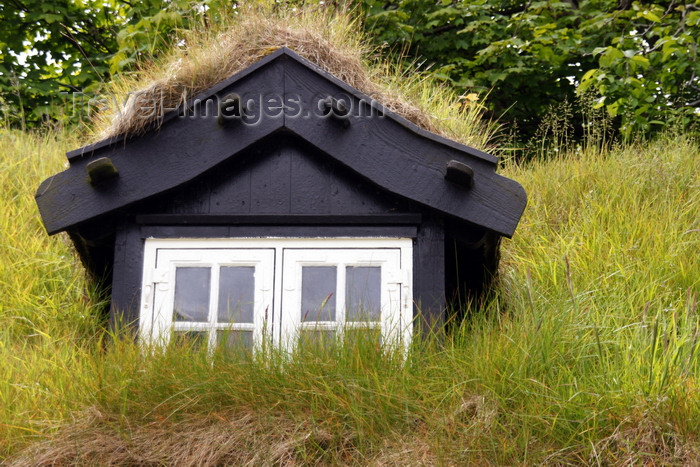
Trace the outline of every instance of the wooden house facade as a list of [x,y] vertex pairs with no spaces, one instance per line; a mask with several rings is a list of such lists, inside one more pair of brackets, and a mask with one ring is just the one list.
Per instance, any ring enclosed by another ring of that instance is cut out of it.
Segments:
[[374,330],[383,337],[409,341],[416,323],[440,323],[451,298],[481,288],[497,265],[500,238],[512,236],[526,204],[526,194],[520,184],[496,173],[498,158],[425,131],[284,47],[169,113],[153,129],[140,136],[112,138],[68,153],[69,168],[41,183],[36,198],[47,233],[68,232],[87,269],[111,290],[111,320],[133,325],[144,339],[165,338],[175,332],[201,335],[212,344],[225,339],[252,345],[268,332],[273,341],[284,343],[297,333],[336,333],[358,328]]

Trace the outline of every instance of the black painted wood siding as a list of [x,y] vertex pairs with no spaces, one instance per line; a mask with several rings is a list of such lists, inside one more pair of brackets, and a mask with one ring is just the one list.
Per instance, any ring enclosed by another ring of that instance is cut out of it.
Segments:
[[[68,232],[86,266],[96,276],[112,278],[112,321],[137,322],[145,238],[286,236],[291,237],[414,237],[414,300],[425,324],[439,324],[443,318],[446,282],[451,296],[463,290],[480,288],[480,284],[464,284],[458,276],[484,278],[496,272],[499,238],[512,236],[526,203],[526,193],[518,183],[496,173],[498,158],[427,132],[381,106],[377,101],[353,88],[284,47],[192,99],[182,107],[164,117],[160,126],[138,136],[119,136],[68,153],[70,168],[42,182],[35,197],[48,233]],[[248,109],[240,120],[222,121],[202,109],[216,109],[218,101],[232,93],[258,100],[258,120]],[[312,112],[329,99],[344,99],[354,111],[341,119]],[[118,174],[100,182],[90,183],[88,164],[101,161],[115,166]],[[273,96],[295,105],[279,113],[262,115],[263,100]],[[470,175],[468,184],[446,175],[448,165],[463,164]]]
[[441,323],[444,310],[444,231],[442,218],[410,201],[389,193],[327,158],[292,135],[281,133],[275,141],[258,144],[234,160],[220,165],[197,180],[169,193],[138,203],[125,214],[116,234],[112,291],[112,322],[137,324],[141,286],[144,239],[151,237],[163,238],[293,237],[414,237],[414,312],[420,310],[423,323]]
[[409,212],[409,201],[404,201],[343,168],[338,164],[297,140],[294,136],[281,134],[273,142],[268,141],[257,145],[235,159],[216,167],[199,180],[171,194],[158,197],[156,202],[149,202],[131,210],[142,213],[156,209],[160,212],[223,215],[243,215],[247,214],[268,215],[346,215]]
[[[525,192],[519,184],[496,173],[496,158],[425,131],[383,108],[375,101],[286,49],[280,49],[244,71],[211,89],[187,106],[166,116],[161,127],[139,137],[110,140],[70,152],[70,168],[44,181],[37,191],[36,198],[45,225],[49,234],[71,229],[100,216],[115,213],[142,201],[176,189],[228,160],[237,158],[260,141],[274,140],[282,133],[294,134],[333,160],[385,190],[434,210],[506,236],[512,236],[526,203]],[[261,103],[269,96],[294,100],[301,112],[263,112],[221,125],[215,115],[206,114],[202,109],[211,108],[229,92],[258,99]],[[345,98],[358,113],[351,113],[343,122],[313,112],[327,98]],[[87,181],[86,170],[89,163],[107,156],[119,172],[117,176],[94,186]],[[473,186],[467,187],[445,179],[446,168],[453,160],[468,165],[473,172]],[[278,186],[270,183],[278,172],[272,166],[270,174],[258,174],[260,183],[267,184],[269,197],[258,200],[264,207],[279,200],[275,196]]]

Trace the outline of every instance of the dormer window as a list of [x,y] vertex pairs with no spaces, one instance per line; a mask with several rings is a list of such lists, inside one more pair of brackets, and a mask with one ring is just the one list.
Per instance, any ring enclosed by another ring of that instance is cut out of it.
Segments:
[[526,193],[518,183],[496,173],[499,158],[421,129],[369,96],[283,46],[227,79],[195,93],[142,132],[126,132],[66,153],[70,167],[42,182],[35,197],[48,234],[67,232],[92,276],[110,278],[110,323],[131,326],[141,340],[151,342],[191,336],[211,349],[219,345],[253,347],[268,339],[281,346],[292,346],[296,339],[335,336],[344,341],[361,331],[381,341],[409,342],[413,322],[421,329],[438,329],[444,322],[446,309],[483,290],[497,271],[500,238],[512,237],[526,204]]
[[146,342],[168,343],[169,339],[186,337],[198,339],[212,349],[219,346],[252,348],[261,344],[264,337],[290,349],[298,339],[322,340],[336,337],[343,339],[361,331],[381,342],[408,344],[411,335],[413,312],[411,267],[412,261],[412,240],[404,238],[303,239],[299,238],[241,239],[151,239],[145,240],[144,263],[140,320],[140,337]]

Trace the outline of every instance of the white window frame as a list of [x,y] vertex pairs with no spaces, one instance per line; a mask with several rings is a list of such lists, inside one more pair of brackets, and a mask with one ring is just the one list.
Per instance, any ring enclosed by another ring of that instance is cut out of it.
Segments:
[[[254,344],[259,345],[262,341],[264,329],[267,321],[271,321],[271,316],[266,316],[266,312],[270,313],[272,308],[273,286],[270,275],[264,272],[274,267],[274,249],[208,248],[200,248],[193,242],[152,241],[148,238],[144,254],[144,269],[140,318],[140,337],[146,341],[153,342],[157,340],[167,345],[171,334],[170,330],[177,331],[201,331],[208,332],[208,347],[215,348],[215,330],[252,331]],[[255,268],[255,278],[253,323],[217,323],[218,291],[215,286],[218,282],[220,268],[228,266],[251,266]],[[172,316],[174,305],[175,274],[178,267],[211,267],[209,306],[207,322],[172,321]]]
[[[284,248],[283,279],[285,283],[282,294],[282,301],[285,312],[281,318],[282,340],[289,348],[298,337],[298,332],[304,330],[327,330],[342,333],[344,329],[355,328],[380,329],[383,339],[393,335],[393,329],[401,329],[402,325],[401,307],[402,283],[401,248],[312,248]],[[336,321],[302,321],[301,296],[301,287],[302,269],[306,266],[336,266]],[[368,266],[381,268],[380,302],[380,320],[376,322],[360,321],[354,322],[346,320],[346,270],[347,266]]]
[[[145,239],[139,337],[146,343],[167,343],[172,330],[210,330],[209,345],[213,349],[215,329],[249,330],[252,326],[254,346],[259,346],[266,337],[274,344],[291,350],[299,329],[320,326],[341,330],[345,327],[380,327],[385,344],[397,344],[407,347],[412,337],[413,309],[412,289],[413,241],[409,238],[291,238],[149,238]],[[255,266],[255,293],[254,324],[218,325],[215,320],[218,291],[213,284],[218,284],[218,267],[231,265]],[[336,323],[301,323],[300,295],[301,269],[305,265],[338,265],[336,308]],[[345,289],[344,284],[345,266],[380,266],[382,285],[381,296],[382,310],[380,324],[361,322],[345,323]],[[209,321],[205,324],[171,321],[174,298],[175,269],[179,267],[212,266]]]

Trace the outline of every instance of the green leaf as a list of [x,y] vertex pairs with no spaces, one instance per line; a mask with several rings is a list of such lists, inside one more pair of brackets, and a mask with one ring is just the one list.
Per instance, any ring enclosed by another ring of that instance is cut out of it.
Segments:
[[40,18],[47,23],[50,24],[57,22],[60,22],[64,18],[60,15],[48,13],[46,13],[41,15],[40,14]]
[[624,57],[623,53],[619,49],[611,47],[608,47],[604,53],[600,56],[599,60],[599,64],[601,68],[608,68],[616,61]]
[[593,79],[600,70],[598,69],[591,69],[586,72],[581,79],[579,84],[576,90],[579,95],[584,93],[594,84],[595,80]]
[[581,82],[587,81],[595,75],[597,71],[599,71],[600,70],[593,68],[595,69],[591,69],[586,72],[581,79]]
[[639,65],[643,68],[648,68],[650,64],[648,59],[640,55],[635,55],[637,56],[632,57],[632,62],[633,62]]
[[655,22],[660,22],[661,20],[657,15],[650,11],[646,10],[641,13],[642,17],[650,21]]

